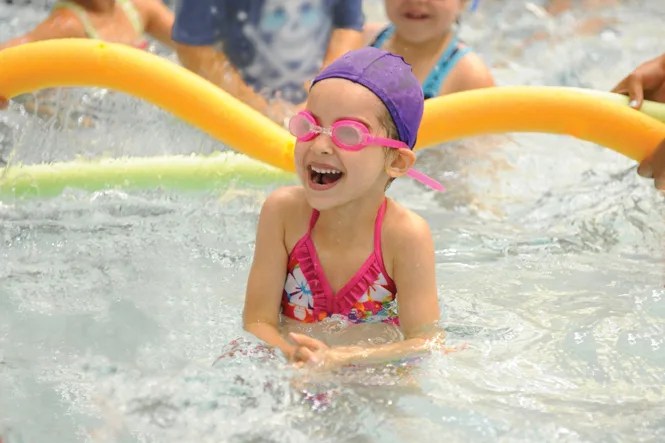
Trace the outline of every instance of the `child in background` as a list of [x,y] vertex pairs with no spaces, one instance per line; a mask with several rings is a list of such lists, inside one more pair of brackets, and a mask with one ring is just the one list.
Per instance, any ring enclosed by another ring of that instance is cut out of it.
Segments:
[[281,125],[286,118],[294,114],[294,109],[302,106],[307,96],[307,85],[321,68],[348,51],[363,46],[362,31],[364,20],[361,0],[179,0],[172,38],[178,43],[177,54],[183,65],[274,120]]
[[[385,196],[390,181],[406,174],[440,189],[438,183],[411,168],[415,161],[414,146],[423,110],[423,97],[420,84],[402,58],[376,48],[368,47],[348,53],[332,63],[314,79],[305,109],[290,119],[289,129],[296,138],[295,164],[302,186],[277,189],[265,200],[259,219],[255,253],[248,280],[243,320],[245,329],[272,346],[279,348],[289,360],[298,364],[312,364],[328,369],[356,362],[378,362],[403,358],[427,351],[429,339],[436,335],[439,316],[433,242],[428,225],[421,217]],[[351,330],[356,328],[363,339],[343,346],[332,346],[330,340],[316,338],[316,324],[324,326],[341,322]],[[405,340],[371,346],[372,335],[383,327],[399,325]],[[286,338],[283,333],[302,329],[307,324],[308,335],[291,332]]]
[[142,48],[147,48],[147,42],[144,35],[145,32],[166,45],[175,46],[170,38],[171,29],[173,25],[173,13],[159,0],[68,0],[56,2],[53,7],[49,16],[31,31],[24,35],[10,40],[0,45],[0,50],[9,47],[31,42],[51,39],[66,38],[90,38],[131,45]]
[[456,27],[465,6],[469,3],[465,0],[385,0],[386,13],[391,23],[376,35],[376,25],[366,27],[366,37],[373,47],[382,48],[402,56],[413,68],[413,72],[421,84],[426,99],[459,91],[494,86],[494,80],[489,70],[482,60],[467,46],[458,39]]
[[[55,2],[49,16],[32,30],[24,35],[0,44],[0,50],[10,47],[37,41],[62,38],[90,38],[125,44],[144,49],[148,47],[145,32],[167,46],[174,47],[170,35],[174,19],[173,12],[160,0],[68,0]],[[92,117],[85,111],[69,113],[63,111],[60,101],[54,89],[47,89],[32,95],[19,96],[17,99],[28,112],[35,113],[44,118],[57,117],[60,126],[80,126],[89,127],[94,125]],[[0,110],[8,107],[8,100],[0,96]],[[72,116],[79,116],[73,120]]]

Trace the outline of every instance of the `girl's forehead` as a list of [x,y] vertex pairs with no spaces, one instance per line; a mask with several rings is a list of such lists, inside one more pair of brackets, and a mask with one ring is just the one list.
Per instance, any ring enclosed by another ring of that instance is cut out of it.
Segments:
[[313,86],[310,92],[307,103],[307,109],[322,120],[335,119],[354,116],[369,120],[375,120],[385,109],[384,105],[376,95],[364,86],[345,79],[331,78],[320,81]]

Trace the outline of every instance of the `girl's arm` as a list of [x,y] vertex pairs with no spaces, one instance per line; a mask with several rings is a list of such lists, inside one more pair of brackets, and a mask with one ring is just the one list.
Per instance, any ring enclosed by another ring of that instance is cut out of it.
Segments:
[[[241,75],[222,52],[212,45],[198,46],[176,43],[176,49],[178,57],[183,66],[218,86],[230,94],[262,113],[268,115],[271,109],[267,100],[244,81]],[[272,118],[276,121],[280,122],[280,118]]]
[[322,68],[326,66],[350,50],[357,49],[363,46],[363,36],[362,31],[364,23],[364,16],[362,8],[362,0],[347,0],[338,2],[331,2],[333,5],[330,11],[330,17],[333,27],[322,64]]
[[293,351],[294,359],[324,369],[331,369],[350,364],[359,363],[368,364],[385,363],[426,354],[431,350],[432,346],[439,346],[443,345],[444,333],[435,325],[430,325],[431,331],[425,334],[398,342],[376,346],[341,346],[330,348],[322,342],[306,335],[293,333],[289,334],[292,340],[297,344],[297,348]]
[[[398,299],[400,326],[405,336],[405,341],[377,346],[342,346],[329,348],[323,342],[301,334],[291,334],[291,338],[300,346],[295,352],[312,364],[328,368],[354,363],[376,363],[393,361],[422,354],[428,352],[431,343],[442,344],[444,334],[438,325],[439,317],[433,240],[427,222],[413,213],[400,218],[405,222],[394,229],[384,230],[384,243],[389,244],[395,258],[393,262],[393,279],[398,289]],[[389,235],[391,230],[395,235]]]
[[145,31],[150,35],[162,43],[174,49],[175,49],[175,43],[171,38],[171,33],[174,21],[174,13],[160,0],[134,0],[135,4],[140,11],[145,21]]
[[61,38],[82,38],[86,37],[85,31],[82,25],[76,16],[69,11],[62,9],[57,9],[51,13],[48,17],[31,31],[23,35],[0,44],[0,50],[26,43],[37,41]]
[[[363,33],[354,29],[338,28],[332,32],[322,64],[321,69],[322,69],[347,52],[359,48],[363,46]],[[306,90],[310,90],[312,79],[310,79],[305,82],[304,87]],[[295,109],[298,110],[304,109],[306,101],[305,101],[297,105]]]
[[388,25],[385,23],[374,22],[370,23],[365,23],[363,30],[363,40],[364,46],[368,46],[374,42],[380,33]]
[[322,65],[322,69],[341,56],[350,51],[359,48],[363,46],[363,33],[354,29],[338,28],[333,30],[328,44],[327,49]]
[[260,213],[257,231],[254,256],[248,279],[243,316],[244,328],[268,344],[280,349],[288,359],[292,358],[295,347],[282,336],[279,330],[279,317],[281,300],[285,279],[288,256],[284,240],[285,232],[283,215],[288,211],[288,205],[292,198],[288,188],[277,190],[267,198]]

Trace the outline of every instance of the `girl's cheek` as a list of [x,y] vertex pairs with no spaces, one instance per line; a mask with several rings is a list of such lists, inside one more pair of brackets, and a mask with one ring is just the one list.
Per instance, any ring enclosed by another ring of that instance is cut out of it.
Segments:
[[294,149],[294,156],[297,160],[302,158],[304,154],[305,148],[302,142],[296,142]]

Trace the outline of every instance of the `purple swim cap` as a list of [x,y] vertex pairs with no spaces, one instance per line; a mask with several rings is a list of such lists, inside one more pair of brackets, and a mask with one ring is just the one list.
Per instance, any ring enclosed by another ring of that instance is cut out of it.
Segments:
[[342,78],[364,86],[376,95],[386,107],[396,126],[400,140],[413,149],[423,112],[424,98],[421,86],[412,72],[411,67],[402,57],[374,47],[365,47],[347,53],[336,60],[321,71],[312,82],[312,86],[322,80],[330,78]]

